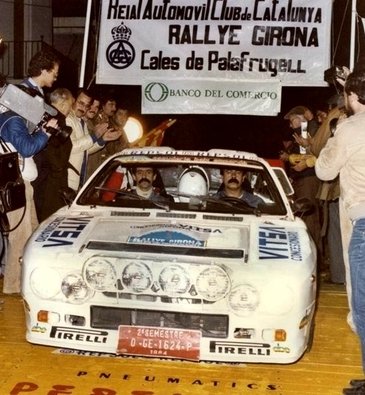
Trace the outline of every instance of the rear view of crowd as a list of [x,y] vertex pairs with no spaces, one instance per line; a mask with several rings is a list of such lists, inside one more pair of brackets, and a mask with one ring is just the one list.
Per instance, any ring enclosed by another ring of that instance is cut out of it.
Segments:
[[[20,293],[21,257],[25,243],[38,224],[69,202],[96,168],[110,155],[129,145],[123,128],[127,118],[127,111],[117,103],[112,96],[101,97],[86,89],[80,89],[75,93],[65,87],[52,89],[62,66],[57,56],[51,51],[40,51],[33,56],[28,67],[28,76],[17,87],[33,97],[37,95],[43,98],[44,102],[54,107],[56,116],[48,116],[37,125],[32,124],[29,120],[17,114],[11,109],[0,106],[0,137],[10,150],[18,152],[20,166],[26,192],[26,207],[5,213],[7,228],[1,230],[2,238],[2,249],[0,257],[0,274],[4,276],[3,293]],[[0,83],[0,95],[7,85],[7,80],[2,77]]]

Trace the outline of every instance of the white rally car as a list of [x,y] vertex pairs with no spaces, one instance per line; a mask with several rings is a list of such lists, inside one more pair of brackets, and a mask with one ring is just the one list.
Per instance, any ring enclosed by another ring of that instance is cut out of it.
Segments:
[[[22,292],[26,317],[26,337],[29,342],[58,347],[117,354],[194,360],[232,362],[291,363],[299,359],[311,343],[316,296],[316,250],[303,221],[294,214],[288,195],[292,190],[284,172],[273,168],[264,160],[251,153],[217,150],[204,152],[178,151],[166,147],[137,149],[129,149],[115,155],[103,164],[83,188],[71,205],[60,210],[39,226],[27,244],[23,258]],[[255,208],[240,199],[216,197],[222,187],[222,170],[242,168],[245,175],[244,189],[260,202]],[[137,168],[153,169],[154,196],[148,199],[138,195],[133,184]]]

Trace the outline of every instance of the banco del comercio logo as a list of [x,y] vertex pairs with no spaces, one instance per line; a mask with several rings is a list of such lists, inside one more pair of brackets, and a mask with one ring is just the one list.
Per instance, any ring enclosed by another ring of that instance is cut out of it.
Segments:
[[147,100],[151,102],[162,102],[166,100],[168,98],[169,94],[169,88],[164,83],[158,82],[152,82],[148,84],[147,85],[144,90],[144,95]]
[[106,57],[109,64],[113,67],[117,69],[124,69],[130,66],[133,62],[135,58],[135,50],[129,41],[132,31],[122,22],[119,26],[115,26],[111,31],[112,36],[114,40],[108,47],[106,51]]

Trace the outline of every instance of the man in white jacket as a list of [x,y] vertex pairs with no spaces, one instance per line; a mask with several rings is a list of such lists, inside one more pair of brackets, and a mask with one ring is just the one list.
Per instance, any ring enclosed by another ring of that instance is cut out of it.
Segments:
[[69,161],[71,166],[68,170],[68,186],[76,191],[81,187],[86,180],[87,159],[89,154],[102,149],[106,141],[113,141],[120,137],[121,133],[122,132],[109,129],[107,123],[102,123],[95,127],[94,134],[90,134],[83,119],[92,102],[92,96],[86,89],[80,89],[78,92],[71,112],[66,119],[66,124],[74,129],[71,134],[72,148]]
[[[344,88],[345,102],[348,118],[340,121],[334,133],[334,137],[330,138],[325,146],[321,151],[315,165],[316,175],[324,181],[332,180],[339,174],[340,180],[340,203],[341,229],[345,259],[348,295],[352,309],[352,316],[361,345],[363,370],[365,370],[365,71],[360,70],[350,74],[346,80]],[[352,394],[365,394],[365,379],[351,381],[352,388],[347,388],[342,392],[347,395]],[[345,222],[352,222],[352,230],[346,231]]]

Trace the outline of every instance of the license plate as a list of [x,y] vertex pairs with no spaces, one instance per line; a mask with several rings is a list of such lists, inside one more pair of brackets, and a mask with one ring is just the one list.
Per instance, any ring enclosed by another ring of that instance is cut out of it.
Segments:
[[200,354],[200,348],[201,332],[198,330],[194,330],[170,328],[164,328],[144,326],[136,326],[120,325],[118,333],[118,339],[117,354],[127,354],[132,355],[174,358],[192,360],[199,360]]

